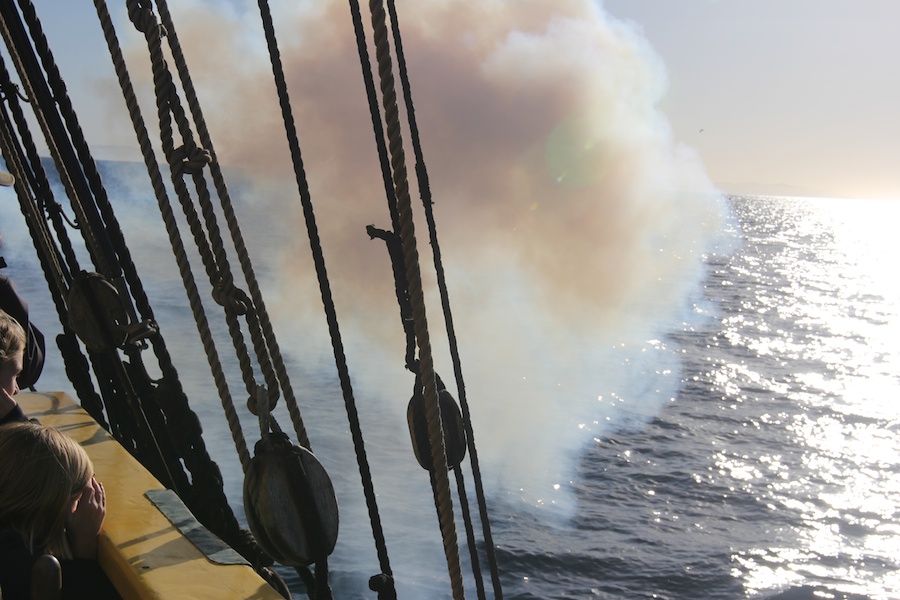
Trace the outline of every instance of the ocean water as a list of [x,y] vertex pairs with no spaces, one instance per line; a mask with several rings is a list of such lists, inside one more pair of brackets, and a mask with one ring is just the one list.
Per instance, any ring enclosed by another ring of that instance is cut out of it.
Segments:
[[[574,510],[563,519],[496,492],[488,497],[505,598],[658,598],[662,599],[813,598],[900,598],[900,406],[895,400],[900,380],[900,284],[893,265],[900,249],[893,227],[900,216],[899,202],[755,197],[732,197],[731,250],[709,255],[702,297],[684,322],[674,322],[660,348],[680,366],[681,387],[658,413],[621,420],[585,446],[574,468]],[[387,410],[363,417],[400,598],[449,598],[449,587],[427,481],[421,474],[396,474],[395,466],[410,462],[403,416]],[[225,472],[227,491],[239,513],[240,473],[202,355],[189,339],[193,325],[178,299],[181,285],[167,267],[165,241],[144,233],[154,205],[135,201],[120,210],[124,228],[138,261],[170,348],[179,348],[178,369],[204,425],[207,446]],[[341,507],[341,534],[330,568],[336,598],[374,597],[365,584],[376,568],[352,455],[334,403],[312,403],[304,417],[334,422],[313,432],[314,445],[333,478]],[[30,302],[35,320],[52,341],[55,315],[14,202],[0,204],[7,272]],[[286,355],[300,394],[334,395],[335,379],[323,358],[288,345]],[[52,348],[39,390],[69,389],[59,358]],[[266,252],[268,223],[261,220],[245,229],[253,252]],[[386,474],[402,482],[379,488],[379,477]],[[277,275],[262,268],[264,292]]]
[[710,318],[674,333],[668,343],[683,360],[682,386],[676,398],[650,422],[595,441],[580,460],[577,515],[564,531],[532,521],[507,521],[499,535],[510,598],[900,598],[900,408],[895,400],[900,381],[900,355],[897,344],[900,323],[900,279],[890,265],[900,253],[897,239],[890,231],[900,211],[898,202],[740,197],[731,200],[741,244],[731,255],[709,256],[705,293]]

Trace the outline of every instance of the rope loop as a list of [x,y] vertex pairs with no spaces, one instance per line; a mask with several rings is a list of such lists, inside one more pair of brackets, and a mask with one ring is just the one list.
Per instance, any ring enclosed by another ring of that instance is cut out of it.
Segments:
[[156,28],[159,38],[165,37],[166,33],[165,27],[157,21],[156,16],[152,9],[151,3],[147,0],[127,0],[126,4],[129,18],[137,30],[146,35],[151,33]]
[[185,173],[192,175],[199,174],[207,166],[212,162],[212,154],[208,149],[195,146],[196,145],[183,145],[172,151],[172,167],[176,172]]
[[397,600],[396,592],[393,577],[387,574],[382,573],[371,577],[370,578],[368,583],[369,589],[377,593],[377,600]]
[[[279,426],[273,420],[271,425],[268,421],[268,416],[276,406],[280,396],[277,389],[270,389],[265,385],[257,385],[255,391],[248,396],[247,405],[248,410],[254,415],[260,418],[260,427],[263,432],[262,437],[266,436],[269,429],[280,430]],[[260,414],[259,407],[265,403],[265,409]]]
[[230,273],[221,274],[220,272],[217,283],[213,286],[212,293],[213,299],[221,306],[229,310],[238,315],[246,315],[250,306],[250,300],[246,293],[234,285],[233,278]]

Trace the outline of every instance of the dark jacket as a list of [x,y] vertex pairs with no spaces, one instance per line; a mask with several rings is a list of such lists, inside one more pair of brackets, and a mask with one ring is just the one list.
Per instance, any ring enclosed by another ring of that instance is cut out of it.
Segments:
[[[31,569],[38,556],[30,554],[21,536],[13,530],[2,530],[0,534],[0,586],[3,600],[30,600]],[[72,560],[59,561],[62,568],[62,600],[121,600],[119,595],[95,560],[77,558]]]
[[28,420],[22,409],[20,405],[16,404],[16,406],[5,416],[0,420],[0,425],[4,425],[10,423],[25,421]]

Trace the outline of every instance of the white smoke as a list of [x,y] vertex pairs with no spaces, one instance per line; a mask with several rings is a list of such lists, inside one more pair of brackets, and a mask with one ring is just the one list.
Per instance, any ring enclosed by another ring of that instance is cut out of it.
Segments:
[[[569,504],[568,486],[579,450],[630,414],[652,415],[677,389],[677,370],[657,338],[683,314],[700,275],[703,256],[720,225],[722,202],[693,151],[677,144],[658,105],[667,88],[663,63],[633,25],[616,20],[591,0],[482,0],[476,3],[444,0],[401,3],[398,11],[449,282],[478,447],[494,492],[536,503]],[[390,228],[349,14],[344,2],[274,3],[280,44],[329,269],[354,368],[362,390],[376,384],[400,416],[411,391],[411,379],[402,369],[403,342],[387,254],[381,241],[369,241],[365,225]],[[284,249],[278,307],[281,321],[316,319],[321,312],[269,68],[261,44],[259,19],[250,3],[219,10],[211,2],[178,3],[174,18],[211,124],[220,160],[258,180],[255,206],[280,223],[292,218],[296,244]],[[436,347],[441,347],[439,304],[428,308]],[[423,227],[419,226],[421,260],[431,260]],[[452,367],[443,352],[436,367],[449,381]],[[633,394],[647,378],[658,383]]]

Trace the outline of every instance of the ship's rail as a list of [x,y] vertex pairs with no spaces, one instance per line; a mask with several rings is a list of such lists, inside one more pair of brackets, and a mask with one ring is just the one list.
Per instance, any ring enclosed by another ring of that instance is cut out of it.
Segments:
[[92,460],[97,478],[103,482],[107,497],[107,516],[99,538],[98,561],[124,599],[231,599],[276,600],[282,597],[247,564],[218,564],[181,532],[200,531],[208,538],[217,539],[188,515],[190,522],[186,528],[183,518],[176,518],[177,528],[147,495],[165,496],[164,486],[155,478],[103,429],[66,393],[19,393],[16,398],[29,418],[35,418],[43,424],[54,427],[82,444]]

